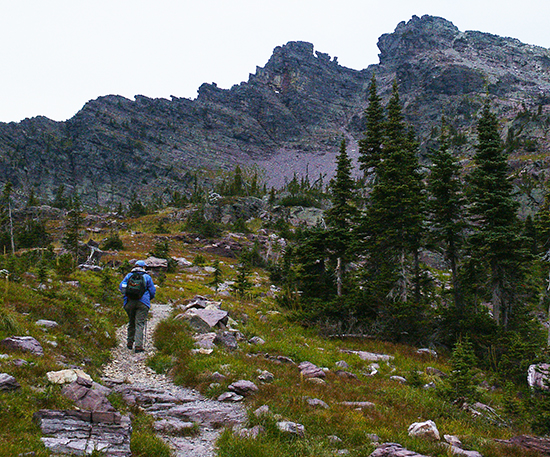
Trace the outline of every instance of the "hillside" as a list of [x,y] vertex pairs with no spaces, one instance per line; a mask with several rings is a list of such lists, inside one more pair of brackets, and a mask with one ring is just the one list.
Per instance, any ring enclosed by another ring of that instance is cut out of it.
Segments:
[[413,125],[425,154],[433,140],[434,127],[444,115],[454,127],[455,151],[467,164],[476,115],[487,98],[501,119],[520,187],[531,190],[546,180],[550,114],[550,50],[477,31],[462,32],[446,19],[428,16],[415,17],[379,38],[380,62],[362,70],[349,69],[338,64],[337,58],[315,50],[312,43],[292,42],[276,48],[268,62],[243,82],[226,91],[213,84],[203,84],[196,99],[152,99],[139,95],[133,101],[114,95],[103,96],[89,102],[72,118],[65,122],[55,122],[43,117],[27,119],[19,123],[0,124],[0,177],[13,181],[17,195],[24,200],[33,189],[44,202],[51,200],[60,184],[70,193],[77,192],[88,205],[114,206],[129,199],[132,193],[165,197],[175,190],[185,192],[192,188],[198,172],[200,181],[209,180],[217,169],[232,169],[236,164],[263,169],[269,185],[281,185],[295,174],[316,177],[333,172],[335,155],[342,136],[346,137],[354,156],[363,133],[367,91],[372,74],[376,75],[383,100],[387,100],[393,79],[397,79],[407,121]]
[[[207,238],[182,229],[181,211],[170,209],[134,220],[84,215],[85,240],[102,244],[111,236],[115,221],[123,248],[104,252],[94,268],[70,271],[59,248],[63,220],[50,220],[48,229],[55,236],[53,249],[36,250],[0,257],[0,269],[6,278],[0,310],[0,412],[0,456],[53,455],[45,446],[77,450],[79,446],[101,443],[106,456],[129,456],[128,445],[133,456],[171,456],[169,448],[155,433],[175,447],[173,456],[212,456],[213,440],[217,438],[217,455],[224,457],[251,456],[388,456],[397,455],[442,457],[464,448],[463,455],[492,457],[548,455],[548,440],[532,436],[531,424],[545,409],[544,397],[525,397],[525,388],[504,386],[495,372],[470,365],[457,367],[457,356],[444,347],[416,347],[368,338],[324,337],[314,328],[305,328],[296,322],[293,310],[281,306],[266,270],[257,266],[247,274],[250,285],[239,291],[235,284],[241,268],[235,255],[258,245],[263,257],[282,241],[278,234],[259,229],[247,234],[224,231],[219,237]],[[153,308],[146,353],[134,354],[125,347],[122,310],[117,285],[135,258],[145,258],[164,247],[175,263],[149,261],[158,292]],[[80,397],[88,389],[100,392],[113,409],[92,411],[93,433],[70,434],[85,422],[87,408]],[[43,351],[31,352],[7,347],[3,340],[23,335],[34,338]],[[91,377],[56,385],[47,373],[79,368]],[[408,429],[411,424],[432,420],[438,431],[414,436]],[[472,388],[471,400],[455,396],[466,387]],[[456,370],[465,370],[466,386],[457,381]],[[214,272],[219,266],[222,276],[216,284]],[[220,430],[220,425],[236,424],[234,429]],[[102,456],[88,447],[87,455]],[[220,318],[216,323],[209,319],[215,314]],[[244,420],[240,408],[249,411]]]

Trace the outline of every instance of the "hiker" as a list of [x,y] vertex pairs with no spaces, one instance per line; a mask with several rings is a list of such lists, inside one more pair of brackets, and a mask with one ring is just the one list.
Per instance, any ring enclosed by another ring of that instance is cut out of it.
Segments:
[[146,273],[146,263],[142,260],[138,260],[134,268],[125,277],[120,284],[119,289],[124,295],[124,308],[128,316],[129,320],[127,335],[127,347],[131,350],[135,346],[135,353],[144,352],[144,345],[145,337],[144,332],[149,310],[151,305],[151,301],[154,297],[156,292],[156,288],[150,275]]

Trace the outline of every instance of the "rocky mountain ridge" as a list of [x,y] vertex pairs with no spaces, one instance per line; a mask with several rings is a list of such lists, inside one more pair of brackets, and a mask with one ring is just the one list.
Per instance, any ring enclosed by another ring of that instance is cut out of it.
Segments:
[[111,206],[128,200],[133,192],[148,196],[190,189],[198,172],[206,180],[204,170],[232,169],[236,164],[261,169],[269,185],[281,185],[294,174],[331,175],[340,139],[347,138],[353,158],[357,156],[357,141],[362,138],[364,127],[363,118],[371,76],[375,73],[382,97],[387,101],[393,80],[397,79],[406,119],[415,127],[424,154],[436,139],[435,127],[444,115],[455,128],[455,153],[467,161],[474,135],[476,114],[487,98],[502,120],[503,136],[514,146],[511,162],[516,173],[532,185],[546,180],[546,157],[550,143],[550,50],[525,44],[517,40],[474,31],[462,32],[447,20],[431,16],[415,17],[399,24],[393,32],[379,38],[380,63],[363,70],[354,70],[339,65],[336,58],[315,50],[311,43],[293,42],[277,47],[264,67],[258,67],[248,80],[225,90],[213,84],[202,84],[195,100],[179,98],[153,99],[139,95],[132,101],[120,96],[108,95],[89,102],[72,118],[64,122],[55,122],[43,117],[27,119],[19,123],[0,124],[0,184],[10,179],[22,200],[33,189],[42,200],[51,199],[57,187],[63,184],[69,192],[78,192],[87,205]]

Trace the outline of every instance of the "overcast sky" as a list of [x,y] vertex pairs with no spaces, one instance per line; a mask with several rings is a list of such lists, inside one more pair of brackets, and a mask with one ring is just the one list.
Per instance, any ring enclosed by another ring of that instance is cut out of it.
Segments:
[[103,95],[118,94],[130,98],[137,94],[153,97],[196,97],[198,87],[204,82],[216,82],[219,87],[227,88],[246,80],[257,66],[264,66],[275,47],[296,40],[312,42],[317,50],[338,57],[339,64],[360,70],[378,61],[377,39],[382,33],[392,33],[399,22],[427,14],[443,17],[454,23],[461,31],[476,30],[517,38],[523,42],[550,48],[550,0],[544,0],[276,0],[0,0],[0,121],[8,122],[41,115],[60,121],[70,118],[89,100]]

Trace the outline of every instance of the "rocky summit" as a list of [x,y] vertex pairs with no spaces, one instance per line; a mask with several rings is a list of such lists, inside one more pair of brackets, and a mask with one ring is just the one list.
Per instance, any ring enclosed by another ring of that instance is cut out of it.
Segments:
[[204,179],[206,170],[232,169],[236,164],[279,172],[264,174],[269,185],[280,185],[295,173],[315,177],[332,173],[340,140],[346,137],[353,157],[357,157],[357,141],[363,137],[367,93],[371,77],[375,73],[382,98],[387,101],[393,80],[397,80],[406,119],[415,129],[424,153],[435,139],[434,129],[444,115],[454,128],[454,146],[457,154],[467,161],[477,113],[487,98],[502,120],[503,134],[512,148],[511,163],[520,179],[543,180],[549,164],[545,158],[550,142],[548,127],[550,120],[550,53],[548,49],[477,31],[461,31],[447,20],[431,16],[415,17],[398,25],[394,32],[382,35],[378,42],[380,62],[362,70],[353,70],[340,65],[337,58],[315,50],[313,44],[293,41],[275,48],[270,59],[245,81],[225,91],[214,84],[202,84],[195,100],[179,98],[153,99],[137,94],[134,101],[115,95],[103,96],[89,102],[72,118],[63,123],[41,117],[0,125],[0,179],[12,181],[21,199],[33,189],[42,200],[50,200],[60,183],[69,191],[77,191],[86,204],[108,206],[127,201],[133,191],[148,196],[174,190],[184,192],[194,184],[197,173]]

